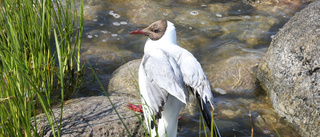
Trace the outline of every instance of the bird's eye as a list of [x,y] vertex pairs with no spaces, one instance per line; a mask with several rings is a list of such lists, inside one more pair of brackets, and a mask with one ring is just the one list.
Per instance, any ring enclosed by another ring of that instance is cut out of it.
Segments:
[[154,29],[153,32],[155,33],[159,33],[161,31],[158,29]]

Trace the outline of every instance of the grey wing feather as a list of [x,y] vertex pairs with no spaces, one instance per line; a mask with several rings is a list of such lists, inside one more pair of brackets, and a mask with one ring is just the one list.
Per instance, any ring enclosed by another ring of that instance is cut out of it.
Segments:
[[145,53],[143,58],[141,67],[143,67],[147,79],[145,83],[148,94],[148,100],[149,104],[148,105],[152,108],[154,112],[158,113],[162,108],[167,98],[168,94],[172,95],[182,102],[186,104],[186,96],[184,92],[183,79],[179,67],[177,63],[173,58],[163,51],[159,49],[152,52]]
[[[191,53],[186,50],[183,50],[183,51],[180,58],[178,62],[180,66],[181,72],[182,73],[185,84],[193,89],[194,92],[197,92],[204,101],[209,101],[210,105],[211,105],[212,109],[214,109],[213,104],[213,96],[211,91],[211,87],[210,83],[207,78],[200,64],[197,60]],[[196,95],[195,93],[193,94]]]

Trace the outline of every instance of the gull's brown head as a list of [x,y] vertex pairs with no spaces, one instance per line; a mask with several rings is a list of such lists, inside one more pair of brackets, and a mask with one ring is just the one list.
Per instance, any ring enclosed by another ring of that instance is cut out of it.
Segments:
[[167,26],[167,21],[165,20],[161,20],[157,21],[153,23],[147,27],[143,29],[139,30],[132,31],[130,34],[143,34],[147,36],[152,40],[159,40],[165,33]]

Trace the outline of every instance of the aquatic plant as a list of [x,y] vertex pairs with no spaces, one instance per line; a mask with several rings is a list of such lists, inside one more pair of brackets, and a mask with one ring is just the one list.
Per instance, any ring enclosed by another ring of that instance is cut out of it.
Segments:
[[68,0],[64,1],[58,0],[53,1],[49,0],[2,0],[0,4],[0,76],[0,136],[41,136],[41,129],[37,129],[37,121],[36,117],[37,111],[43,111],[49,121],[52,132],[54,136],[60,136],[62,112],[58,117],[54,116],[51,106],[53,91],[60,91],[60,96],[61,110],[63,110],[64,92],[67,87],[66,83],[76,85],[75,76],[81,70],[80,57],[80,49],[82,33],[83,19],[83,3],[79,11],[77,11],[75,0]]

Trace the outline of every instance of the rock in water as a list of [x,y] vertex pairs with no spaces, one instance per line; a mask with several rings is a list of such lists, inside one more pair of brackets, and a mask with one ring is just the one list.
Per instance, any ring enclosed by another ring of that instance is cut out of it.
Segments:
[[115,71],[113,72],[112,77],[109,83],[108,90],[108,92],[112,94],[112,95],[123,96],[129,96],[131,97],[140,99],[138,83],[138,72],[141,61],[141,59],[137,59],[137,60],[130,61],[120,67]]
[[257,76],[262,85],[269,95],[271,103],[278,114],[289,122],[299,131],[302,136],[320,136],[319,132],[320,114],[320,44],[320,1],[316,1],[305,8],[305,9],[298,13],[287,23],[284,26],[273,39],[267,52],[261,61],[258,69]]
[[[129,136],[121,122],[115,112],[106,96],[95,96],[91,97],[86,97],[73,99],[66,101],[63,110],[63,114],[61,126],[61,133],[60,131],[62,137],[103,137],[114,137],[116,136],[125,137]],[[124,106],[130,103],[136,103],[141,101],[123,94],[123,96],[110,96],[111,100],[115,106],[124,123],[127,127],[132,136],[137,136],[142,137],[145,135],[143,126],[137,116],[142,117],[138,112],[137,115]],[[52,137],[53,134],[45,114],[43,113],[36,116],[37,120],[38,132],[40,134],[44,137]],[[53,109],[53,113],[57,121],[55,122],[59,123],[60,113],[61,108]],[[32,124],[34,121],[32,118]]]

